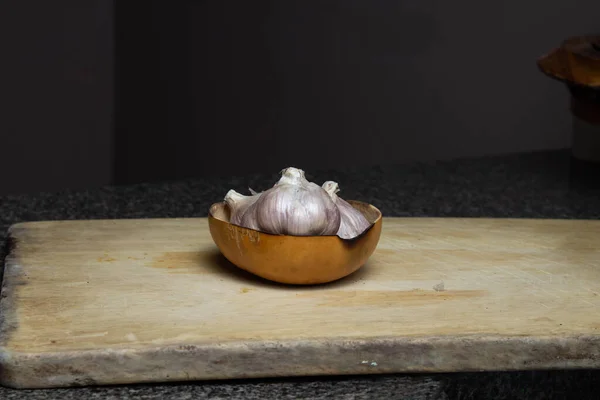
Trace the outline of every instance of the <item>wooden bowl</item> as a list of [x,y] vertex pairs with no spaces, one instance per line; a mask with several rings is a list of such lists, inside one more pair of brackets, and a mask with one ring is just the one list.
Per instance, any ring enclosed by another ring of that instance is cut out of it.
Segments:
[[211,236],[222,254],[232,263],[240,268],[263,278],[280,283],[302,285],[326,283],[340,279],[358,270],[374,252],[380,238],[382,227],[382,213],[375,207],[366,203],[355,201],[347,201],[357,209],[372,223],[371,227],[357,237],[350,239],[343,239],[337,236],[299,236],[275,235],[241,227],[229,222],[229,209],[225,202],[214,203],[210,208],[208,219]]
[[537,63],[539,68],[542,72],[550,77],[568,84],[588,87],[593,88],[600,88],[600,36],[591,36],[588,35],[572,37],[567,39],[558,47],[538,59]]

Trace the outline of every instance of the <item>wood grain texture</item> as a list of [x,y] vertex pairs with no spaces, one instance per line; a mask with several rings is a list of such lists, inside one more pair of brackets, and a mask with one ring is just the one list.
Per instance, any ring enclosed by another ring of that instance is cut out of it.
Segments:
[[338,374],[494,370],[554,368],[587,368],[600,366],[600,266],[600,221],[491,219],[384,218],[380,244],[364,268],[342,280],[322,286],[291,287],[270,283],[235,268],[220,255],[208,232],[207,219],[179,219],[38,222],[14,225],[10,230],[12,250],[7,258],[0,305],[0,382],[6,386],[28,388],[184,380]]

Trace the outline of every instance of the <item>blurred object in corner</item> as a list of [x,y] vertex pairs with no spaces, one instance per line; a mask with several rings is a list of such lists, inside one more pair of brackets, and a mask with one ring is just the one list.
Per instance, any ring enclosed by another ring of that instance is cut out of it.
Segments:
[[557,48],[538,59],[537,63],[542,72],[552,78],[563,82],[567,87],[571,96],[570,109],[573,118],[571,156],[572,154],[571,171],[572,178],[588,183],[595,182],[600,183],[600,35],[587,35],[568,38]]

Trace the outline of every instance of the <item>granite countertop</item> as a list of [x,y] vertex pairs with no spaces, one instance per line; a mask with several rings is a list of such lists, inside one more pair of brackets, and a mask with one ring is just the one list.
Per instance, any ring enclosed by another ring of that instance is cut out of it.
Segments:
[[[571,179],[569,151],[552,151],[547,152],[431,163],[417,163],[369,168],[357,168],[340,171],[307,171],[307,178],[314,181],[335,180],[341,185],[341,197],[366,201],[377,205],[385,216],[427,216],[565,218],[596,219],[600,217],[600,184]],[[600,390],[600,371],[529,371],[525,372],[398,375],[288,379],[168,384],[41,390],[13,390],[0,387],[0,399],[132,398],[147,399],[189,398],[234,399],[289,399],[294,398],[317,399],[333,398],[340,399],[540,399],[557,398],[596,399]],[[210,204],[221,199],[229,188],[246,193],[248,186],[260,191],[270,186],[279,178],[276,173],[223,178],[201,179],[175,182],[109,187],[93,190],[6,196],[0,197],[0,240],[4,241],[7,228],[13,223],[37,220],[168,217],[205,217]]]

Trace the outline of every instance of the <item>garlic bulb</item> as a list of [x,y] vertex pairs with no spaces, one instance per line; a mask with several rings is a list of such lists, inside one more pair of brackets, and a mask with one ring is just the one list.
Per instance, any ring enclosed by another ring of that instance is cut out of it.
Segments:
[[237,225],[273,234],[302,236],[315,235],[333,235],[338,232],[341,220],[340,212],[333,199],[323,188],[307,180],[303,170],[291,167],[281,171],[281,178],[273,187],[265,191],[258,193],[251,189],[251,196],[245,196],[233,190],[229,191],[224,198],[231,211],[230,222]]
[[339,209],[341,216],[341,220],[337,235],[344,239],[350,239],[358,236],[371,226],[370,222],[366,219],[362,213],[337,195],[340,189],[338,183],[331,181],[326,181],[322,186],[331,197]]

